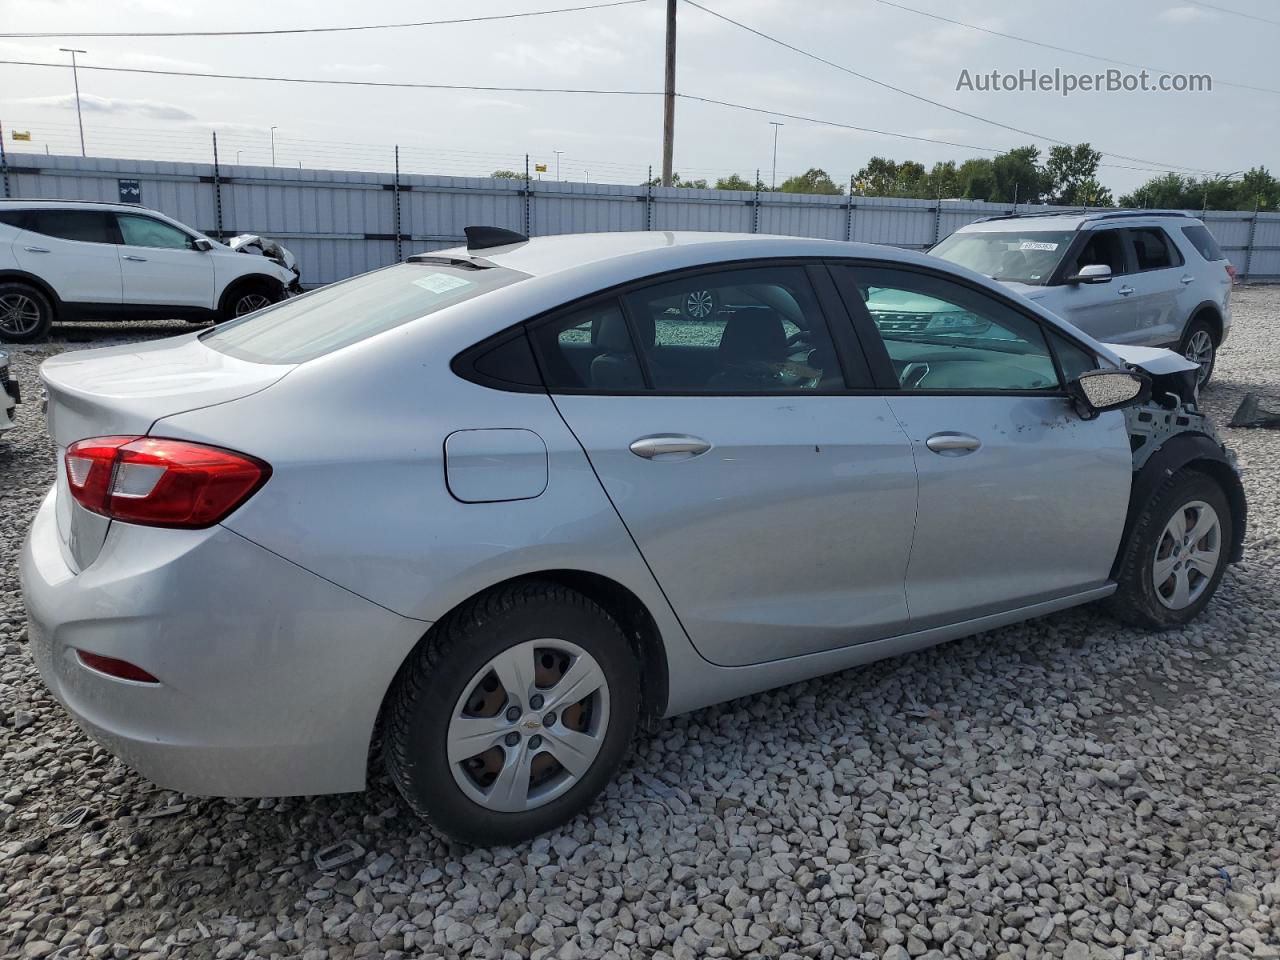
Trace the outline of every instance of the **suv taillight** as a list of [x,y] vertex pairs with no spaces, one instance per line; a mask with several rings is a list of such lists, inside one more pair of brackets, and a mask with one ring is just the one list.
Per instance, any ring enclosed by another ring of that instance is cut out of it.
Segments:
[[1228,262],[1225,266],[1226,271],[1232,284],[1238,283],[1238,272],[1234,266]]
[[245,454],[181,440],[131,436],[108,436],[80,440],[69,447],[64,458],[69,488],[76,501],[90,511],[117,520],[146,525],[183,528],[206,528],[224,519],[267,481],[272,471],[268,464]]

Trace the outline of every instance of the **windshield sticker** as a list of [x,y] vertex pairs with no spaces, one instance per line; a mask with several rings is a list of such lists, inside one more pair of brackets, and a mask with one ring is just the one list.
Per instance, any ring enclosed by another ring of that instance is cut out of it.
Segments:
[[442,273],[433,273],[423,277],[417,278],[411,281],[415,285],[436,294],[443,294],[461,288],[473,285],[472,281],[459,277]]
[[1018,249],[1025,251],[1055,251],[1060,247],[1058,243],[1049,242],[1023,241]]

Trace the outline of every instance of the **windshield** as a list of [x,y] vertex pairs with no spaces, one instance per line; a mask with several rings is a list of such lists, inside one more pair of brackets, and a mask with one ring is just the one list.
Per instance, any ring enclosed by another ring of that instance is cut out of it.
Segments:
[[201,338],[207,346],[249,362],[292,364],[314,359],[405,323],[526,278],[527,274],[501,267],[478,268],[451,264],[442,259],[405,262],[327,286],[218,326]]
[[1020,230],[996,231],[955,232],[930,250],[933,255],[998,280],[1037,285],[1045,284],[1066,251],[1074,234],[1057,230],[1052,232]]

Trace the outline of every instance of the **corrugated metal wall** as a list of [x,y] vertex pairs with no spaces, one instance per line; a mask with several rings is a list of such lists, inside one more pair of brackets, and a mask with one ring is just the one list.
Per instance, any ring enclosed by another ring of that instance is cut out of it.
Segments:
[[[498,226],[535,235],[646,229],[751,232],[861,241],[923,249],[979,217],[1011,212],[1009,205],[986,202],[804,195],[537,181],[528,184],[507,180],[378,173],[190,163],[9,154],[6,185],[10,196],[118,201],[122,178],[141,184],[141,202],[215,237],[253,232],[278,239],[296,253],[307,285],[328,283],[387,264],[409,253],[455,245],[463,239],[463,227],[474,224]],[[1280,279],[1280,213],[1209,212],[1203,217],[1239,271],[1252,279]],[[1023,206],[1022,211],[1055,209]]]

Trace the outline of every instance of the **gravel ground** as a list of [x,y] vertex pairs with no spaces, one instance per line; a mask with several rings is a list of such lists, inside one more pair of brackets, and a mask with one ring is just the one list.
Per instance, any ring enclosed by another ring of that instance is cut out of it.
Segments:
[[[1228,431],[1244,466],[1252,513],[1245,562],[1231,569],[1207,615],[1189,629],[1153,636],[1120,628],[1093,609],[1078,610],[680,717],[641,738],[632,761],[591,815],[527,846],[471,851],[444,843],[412,821],[381,773],[365,795],[238,802],[186,797],[151,786],[85,738],[45,692],[27,656],[15,557],[30,515],[53,475],[52,454],[35,403],[28,404],[0,459],[0,949],[10,956],[173,957],[669,957],[1067,957],[1280,957],[1280,749],[1280,434],[1264,431]],[[1224,423],[1246,390],[1257,390],[1280,410],[1280,288],[1242,288],[1236,295],[1236,327],[1205,403]],[[316,850],[344,839],[364,848],[359,859],[328,874],[316,869]],[[37,363],[65,343],[11,351],[30,398]],[[175,332],[153,326],[75,331],[91,340]],[[61,830],[56,821],[83,808],[83,823]]]

